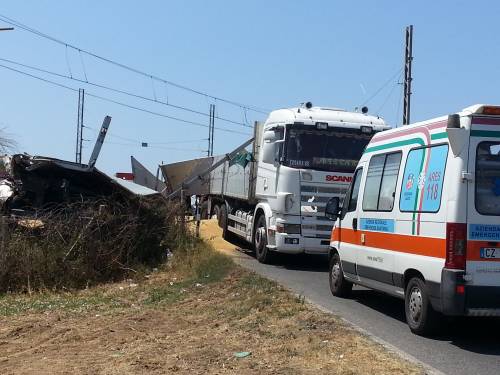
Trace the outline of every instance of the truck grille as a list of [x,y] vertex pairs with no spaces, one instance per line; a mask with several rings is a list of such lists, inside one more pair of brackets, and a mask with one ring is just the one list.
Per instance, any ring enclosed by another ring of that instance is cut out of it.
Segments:
[[301,187],[301,213],[302,233],[304,237],[314,238],[329,239],[330,237],[333,226],[333,222],[326,218],[324,215],[326,204],[331,197],[338,196],[343,197],[348,187],[349,186],[318,186],[303,184]]
[[308,216],[323,216],[324,214],[326,204],[331,197],[338,196],[343,197],[348,187],[349,186],[321,186],[307,185],[303,184],[301,187],[301,214]]

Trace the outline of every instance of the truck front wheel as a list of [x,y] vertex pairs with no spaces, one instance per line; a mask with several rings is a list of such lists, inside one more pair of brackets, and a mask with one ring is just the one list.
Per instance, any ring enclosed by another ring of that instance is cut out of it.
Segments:
[[273,254],[267,247],[268,243],[267,238],[267,229],[265,217],[266,216],[262,215],[258,218],[256,228],[254,234],[254,244],[256,256],[256,259],[261,263],[267,264],[271,263]]

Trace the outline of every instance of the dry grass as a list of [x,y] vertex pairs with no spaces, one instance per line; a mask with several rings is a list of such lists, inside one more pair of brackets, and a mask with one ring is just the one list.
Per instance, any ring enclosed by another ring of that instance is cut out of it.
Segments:
[[[290,374],[319,373],[356,374],[422,374],[422,369],[404,361],[350,328],[333,316],[316,310],[275,283],[247,271],[235,265],[230,258],[212,250],[209,246],[201,242],[187,247],[184,252],[175,254],[169,265],[140,280],[111,284],[73,293],[58,293],[4,296],[0,302],[0,373],[5,374],[98,374],[164,374],[168,373],[191,374]],[[243,351],[252,352],[247,358],[235,358],[234,353]]]
[[35,216],[36,220],[19,220],[20,225],[13,221],[6,228],[5,241],[0,241],[0,292],[28,292],[46,290],[65,290],[75,288],[83,288],[105,282],[121,280],[164,261],[167,253],[167,248],[172,251],[193,241],[192,236],[178,220],[179,207],[145,198],[128,198],[118,194],[112,197],[63,204],[37,211]]

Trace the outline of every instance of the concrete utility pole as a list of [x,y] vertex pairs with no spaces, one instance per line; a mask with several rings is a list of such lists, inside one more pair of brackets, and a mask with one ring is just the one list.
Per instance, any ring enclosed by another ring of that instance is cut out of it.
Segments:
[[214,134],[215,114],[215,104],[210,104],[209,121],[209,130],[208,145],[207,156],[213,156],[213,152]]
[[84,108],[84,103],[85,93],[84,89],[79,89],[78,96],[78,107],[77,120],[76,139],[76,143],[75,162],[81,164],[82,162],[83,135],[83,131],[84,125],[83,126]]
[[412,91],[411,93],[412,75],[412,62],[413,58],[412,51],[413,25],[406,26],[405,39],[405,44],[404,73],[405,74],[404,81],[404,90],[403,125],[408,125],[410,122],[410,102]]

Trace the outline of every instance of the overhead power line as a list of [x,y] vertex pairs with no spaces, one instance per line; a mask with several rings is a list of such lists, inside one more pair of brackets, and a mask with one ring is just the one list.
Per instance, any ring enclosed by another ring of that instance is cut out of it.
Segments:
[[[169,147],[155,146],[151,146],[147,145],[149,146],[145,148],[149,148],[165,150],[184,151],[193,152],[202,152],[205,150],[190,148],[181,148]],[[127,143],[123,143],[111,141],[106,141],[107,144],[117,145],[121,146],[137,148],[144,148],[140,145],[133,144]]]
[[[3,58],[0,58],[0,60],[10,64],[34,70],[39,72],[85,84],[117,93],[143,100],[167,106],[192,113],[209,117],[210,115],[204,112],[162,101],[155,98],[154,99],[127,91],[96,83],[86,80],[82,80],[70,75],[70,76],[27,64],[12,60]],[[252,126],[245,123],[236,121],[222,117],[216,115],[216,118],[222,121],[245,127],[253,128]]]
[[375,113],[380,114],[381,111],[385,106],[392,96],[396,88],[398,87],[400,79],[401,79],[403,72],[401,72],[398,78],[398,81],[393,85],[385,99]]
[[83,53],[87,55],[102,61],[116,66],[152,80],[155,80],[174,87],[199,95],[204,96],[213,100],[226,103],[244,109],[263,114],[269,113],[269,111],[265,109],[241,103],[216,96],[173,82],[152,74],[140,70],[119,62],[96,54],[49,35],[15,20],[4,15],[0,14],[0,20],[11,25],[61,45],[66,48],[70,48],[81,54]]
[[396,72],[396,73],[391,76],[388,80],[365,101],[362,105],[363,106],[367,104],[374,98],[386,87],[392,82],[393,82],[396,77],[398,77],[403,70],[403,68],[399,68]]
[[[176,117],[153,111],[143,108],[127,104],[113,99],[98,95],[86,92],[86,96],[95,98],[104,101],[112,103],[127,108],[139,111],[160,117],[166,118],[180,122],[186,123],[192,125],[204,127],[208,127],[208,125]],[[68,90],[75,92],[79,91],[74,88],[33,74],[23,71],[4,65],[0,64],[0,67],[17,73],[55,86]],[[241,132],[229,129],[221,128],[216,128],[219,130],[225,132],[246,135],[250,135],[250,133]]]

